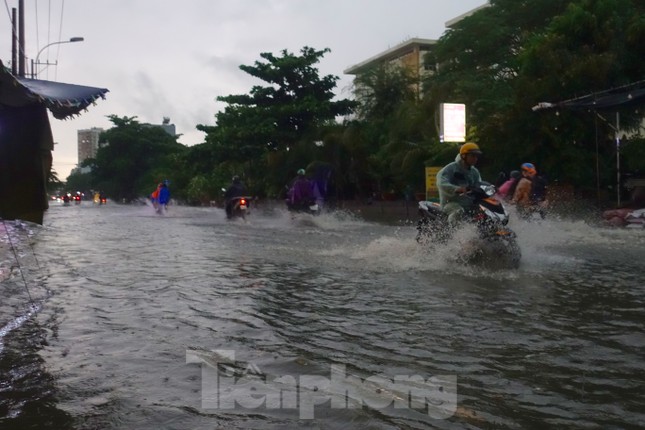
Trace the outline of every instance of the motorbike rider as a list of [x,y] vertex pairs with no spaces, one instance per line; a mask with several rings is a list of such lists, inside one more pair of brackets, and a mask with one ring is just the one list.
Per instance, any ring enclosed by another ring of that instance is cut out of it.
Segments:
[[448,215],[448,220],[451,226],[457,225],[467,209],[472,205],[472,200],[468,197],[464,195],[469,187],[472,187],[481,181],[481,175],[475,165],[478,161],[482,153],[477,144],[469,142],[461,146],[459,152],[454,161],[442,168],[437,174],[437,185],[439,192],[442,211]]
[[156,189],[151,193],[150,198],[152,204],[155,211],[157,211],[159,207],[158,203],[159,191],[160,190],[162,186],[162,182],[159,182]]
[[537,170],[534,164],[530,163],[524,163],[521,165],[522,177],[518,183],[513,196],[513,201],[517,206],[521,214],[525,216],[530,216],[532,212],[536,212],[540,214],[543,219],[545,217],[546,197],[546,180],[537,174]]
[[167,210],[167,206],[170,200],[170,191],[168,187],[169,182],[167,179],[163,181],[158,189],[157,201],[158,205],[157,209],[158,213],[161,213],[165,210]]
[[516,188],[518,184],[522,177],[521,172],[517,170],[510,171],[510,179],[506,180],[497,190],[497,196],[499,200],[510,200],[513,196]]
[[224,196],[226,201],[226,205],[225,207],[227,218],[232,218],[232,213],[236,198],[244,196],[246,192],[244,187],[239,176],[233,176],[231,185],[227,189]]
[[305,176],[305,170],[300,168],[297,172],[297,176],[293,182],[289,192],[287,203],[290,210],[298,210],[310,205],[311,205],[314,200],[314,196],[312,183]]

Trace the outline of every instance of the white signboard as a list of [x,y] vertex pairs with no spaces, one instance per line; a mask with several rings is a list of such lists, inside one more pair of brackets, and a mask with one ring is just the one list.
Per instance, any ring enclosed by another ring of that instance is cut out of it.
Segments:
[[442,103],[440,106],[440,142],[465,142],[466,132],[466,120],[465,113],[466,109],[465,104],[447,103]]

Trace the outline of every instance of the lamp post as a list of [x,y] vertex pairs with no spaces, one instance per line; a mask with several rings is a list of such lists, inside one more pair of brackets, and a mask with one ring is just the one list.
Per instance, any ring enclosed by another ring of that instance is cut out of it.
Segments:
[[[35,61],[32,61],[32,79],[37,77],[38,73],[36,69],[41,63],[39,62],[39,57],[42,52],[49,47],[53,45],[69,43],[80,42],[84,41],[84,37],[73,37],[68,40],[53,42],[46,45],[39,51],[36,57]],[[56,65],[57,61],[54,63],[42,63],[48,65],[52,64]]]

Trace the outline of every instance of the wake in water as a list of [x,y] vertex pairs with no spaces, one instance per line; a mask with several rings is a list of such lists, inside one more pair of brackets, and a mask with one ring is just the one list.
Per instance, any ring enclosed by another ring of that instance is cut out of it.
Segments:
[[[435,244],[419,245],[415,240],[415,226],[393,228],[388,232],[365,242],[358,241],[331,249],[321,250],[319,256],[338,260],[338,264],[353,266],[359,265],[362,270],[381,272],[386,271],[425,271],[452,272],[470,276],[487,276],[509,278],[540,273],[551,269],[570,268],[585,261],[586,255],[580,255],[580,249],[599,247],[606,250],[622,251],[641,247],[645,242],[645,231],[638,231],[598,227],[579,220],[558,219],[553,217],[542,220],[529,222],[513,218],[509,227],[516,232],[522,253],[522,259],[518,270],[511,269],[488,272],[474,269],[465,265],[457,263],[455,259],[475,234],[474,227],[466,226],[456,231],[452,240],[444,245]],[[356,221],[366,227],[374,227],[374,224]]]

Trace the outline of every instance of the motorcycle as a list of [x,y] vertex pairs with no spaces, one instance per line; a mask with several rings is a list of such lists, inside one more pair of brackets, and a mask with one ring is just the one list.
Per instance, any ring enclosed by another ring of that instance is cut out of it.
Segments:
[[305,213],[311,215],[319,215],[321,210],[321,209],[317,202],[313,199],[309,201],[305,201],[298,203],[291,203],[287,198],[286,202],[288,211],[295,213]]
[[[491,184],[486,182],[480,182],[476,186],[469,188],[464,195],[470,198],[472,203],[465,213],[464,220],[476,226],[477,236],[465,246],[466,250],[458,256],[459,260],[469,264],[483,264],[495,266],[502,268],[518,268],[522,257],[516,234],[508,227],[509,215],[503,204],[493,197],[497,189]],[[419,201],[419,218],[417,225],[417,242],[423,244],[430,243],[445,244],[453,235],[455,229],[449,223],[447,214],[442,211],[439,203],[428,201]]]
[[243,196],[238,197],[233,197],[227,202],[227,206],[230,208],[230,212],[227,211],[227,218],[229,219],[240,218],[244,219],[249,214],[249,210],[250,202],[251,198]]

